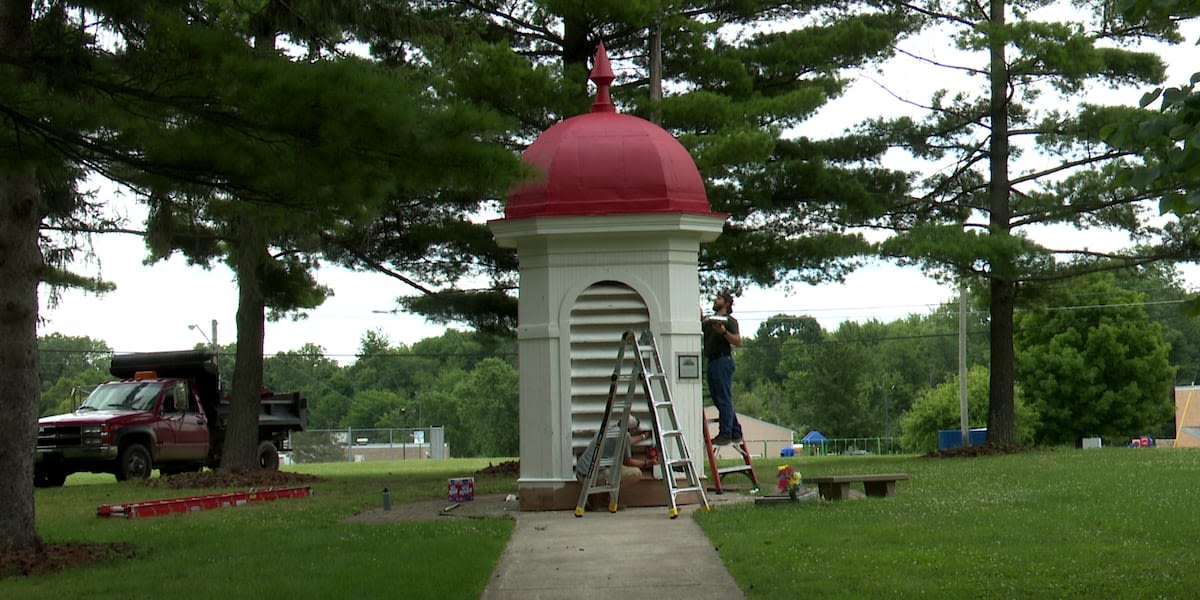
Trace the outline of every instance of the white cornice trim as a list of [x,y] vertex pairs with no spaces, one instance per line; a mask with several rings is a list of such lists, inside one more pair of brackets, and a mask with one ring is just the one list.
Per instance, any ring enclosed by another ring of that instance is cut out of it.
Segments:
[[722,213],[707,215],[688,213],[664,213],[607,215],[554,216],[491,220],[488,224],[499,245],[507,247],[515,246],[518,240],[536,237],[575,236],[602,236],[686,233],[702,242],[715,241],[722,231],[727,216]]

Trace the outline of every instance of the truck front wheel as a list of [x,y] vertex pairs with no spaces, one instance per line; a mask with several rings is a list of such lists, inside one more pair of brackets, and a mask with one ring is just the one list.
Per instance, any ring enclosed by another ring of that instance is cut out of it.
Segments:
[[257,455],[258,459],[259,467],[265,470],[278,471],[280,463],[277,449],[272,441],[264,441],[259,444]]
[[117,468],[115,475],[120,482],[131,479],[149,479],[153,469],[153,462],[149,452],[143,445],[135,443],[123,448],[119,454]]

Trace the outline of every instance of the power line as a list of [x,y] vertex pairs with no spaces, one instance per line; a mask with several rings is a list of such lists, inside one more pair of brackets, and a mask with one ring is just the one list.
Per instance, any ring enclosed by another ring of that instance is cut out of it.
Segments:
[[[394,350],[363,353],[326,353],[314,354],[305,352],[287,351],[263,354],[264,360],[285,358],[296,355],[307,356],[318,356],[329,359],[373,359],[391,357],[402,359],[427,359],[444,360],[453,358],[480,359],[492,357],[511,358],[518,356],[518,352],[507,350],[468,352],[407,352],[399,353]],[[1015,309],[1014,313],[1069,311],[1179,305],[1192,303],[1191,299],[1168,300],[1114,303],[1104,303]],[[109,356],[119,353],[113,350],[55,348],[40,350],[41,354],[63,354]],[[865,341],[878,342],[896,340],[933,339],[953,336],[957,333],[927,333],[908,335],[880,337]],[[768,310],[744,311],[743,314],[772,313],[761,321],[773,319],[777,322],[795,322],[810,315],[781,313]],[[892,305],[855,307],[835,309],[804,309],[803,313],[818,310],[860,310],[899,308],[920,306],[931,307],[935,305]],[[1175,317],[1164,317],[1151,320],[1166,322],[1177,321],[1188,317],[1182,315]],[[815,343],[855,343],[865,340],[823,340]],[[989,315],[989,310],[972,310],[967,313],[974,317]],[[984,328],[967,332],[971,336],[985,335],[990,332]]]
[[[859,311],[895,309],[921,307],[926,308],[937,308],[948,304],[891,305],[829,308],[801,308],[797,310],[781,309],[769,309],[749,311],[740,311],[737,315],[751,315],[765,314],[770,316],[760,319],[748,318],[744,320],[760,320],[764,321],[774,317],[785,316],[800,318],[807,316],[814,312],[838,310],[843,311]],[[1192,299],[1179,299],[1175,300],[1149,301],[1122,303],[1104,303],[1081,305],[1058,306],[1034,308],[1015,308],[1013,313],[1047,311],[1081,310],[1099,308],[1117,308],[1141,306],[1153,306],[1192,303]],[[969,310],[968,315],[983,315],[990,314],[988,310]]]

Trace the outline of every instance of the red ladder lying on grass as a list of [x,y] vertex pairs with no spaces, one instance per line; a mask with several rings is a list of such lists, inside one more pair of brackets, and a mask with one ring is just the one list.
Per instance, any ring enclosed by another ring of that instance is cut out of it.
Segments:
[[119,504],[107,504],[99,506],[97,510],[97,517],[119,517],[130,518],[160,516],[171,514],[195,512],[230,506],[240,506],[249,502],[269,501],[284,498],[297,498],[308,497],[312,495],[311,487],[300,487],[296,488],[270,488],[263,490],[255,490],[165,499]]

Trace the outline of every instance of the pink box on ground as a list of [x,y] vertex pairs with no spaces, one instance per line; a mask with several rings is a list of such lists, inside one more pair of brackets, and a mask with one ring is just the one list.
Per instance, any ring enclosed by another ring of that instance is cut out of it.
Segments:
[[474,477],[465,477],[463,478],[452,478],[448,480],[448,498],[450,502],[457,502],[472,501],[474,498]]

